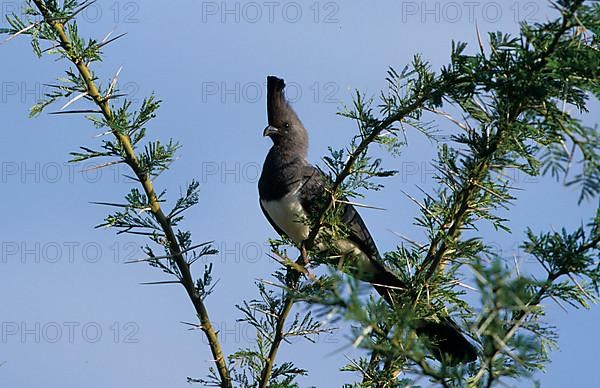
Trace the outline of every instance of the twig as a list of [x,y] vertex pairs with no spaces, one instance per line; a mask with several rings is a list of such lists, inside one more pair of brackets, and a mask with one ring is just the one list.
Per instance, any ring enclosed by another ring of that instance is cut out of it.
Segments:
[[[460,191],[458,195],[458,208],[444,224],[449,224],[450,226],[447,231],[441,229],[431,241],[430,248],[424,261],[423,265],[419,271],[419,276],[424,270],[426,280],[432,277],[435,273],[443,260],[448,248],[448,240],[455,238],[460,234],[467,215],[470,209],[470,204],[477,191],[481,188],[478,182],[489,172],[490,164],[503,138],[503,123],[499,123],[497,132],[492,138],[484,156],[476,167],[472,171],[466,184]],[[561,26],[555,35],[546,50],[541,53],[538,61],[532,72],[540,71],[546,64],[550,55],[555,51],[556,47],[564,33],[570,28],[569,20],[576,10],[581,5],[582,1],[578,1],[573,4],[572,8],[568,9],[563,16]],[[504,119],[507,122],[515,120],[520,112],[520,106],[515,106],[512,111],[507,113]]]
[[[285,322],[289,314],[294,303],[294,299],[290,291],[287,291],[285,297],[284,303],[278,315],[275,331],[275,337],[274,337],[260,377],[259,386],[261,388],[267,388],[279,347],[285,335],[284,328]],[[293,278],[287,282],[290,284],[296,283],[301,273],[293,269],[288,267],[288,276]],[[302,256],[295,262],[300,266],[304,263],[304,259]]]
[[[129,137],[115,128],[111,128],[113,134],[123,149],[125,156],[125,161],[133,171],[135,175],[142,185],[145,193],[150,203],[150,210],[154,218],[160,225],[168,242],[168,248],[181,274],[181,282],[186,290],[199,318],[201,328],[207,337],[216,367],[223,387],[232,387],[232,383],[216,332],[211,323],[207,309],[195,285],[189,266],[184,257],[170,222],[163,212],[149,176],[143,169],[138,160]],[[85,82],[88,94],[99,108],[107,122],[111,122],[113,115],[110,105],[100,94],[88,67],[75,53],[71,42],[65,30],[63,23],[53,18],[43,0],[32,0],[41,13],[46,23],[54,29],[67,57],[77,68],[80,75]]]

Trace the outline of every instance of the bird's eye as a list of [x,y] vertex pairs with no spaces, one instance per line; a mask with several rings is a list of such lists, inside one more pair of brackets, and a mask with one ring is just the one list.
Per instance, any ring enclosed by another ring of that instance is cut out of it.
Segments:
[[286,122],[285,124],[284,122],[284,128],[286,128],[286,129],[290,127],[290,124]]

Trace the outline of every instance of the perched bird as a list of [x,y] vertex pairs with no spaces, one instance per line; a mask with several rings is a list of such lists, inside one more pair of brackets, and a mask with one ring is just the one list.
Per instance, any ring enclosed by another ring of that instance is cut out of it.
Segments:
[[[266,157],[258,185],[261,209],[269,222],[280,235],[286,236],[298,244],[307,239],[310,232],[310,223],[321,210],[326,191],[328,177],[307,161],[308,134],[302,123],[286,99],[284,93],[285,84],[283,80],[270,75],[267,79],[267,101],[268,125],[262,134],[271,138],[273,144]],[[351,204],[341,204],[341,221],[347,228],[347,236],[330,242],[330,246],[326,246],[317,238],[317,249],[319,253],[336,257],[334,264],[338,264],[341,256],[345,261],[342,270],[363,281],[370,282],[388,303],[393,304],[392,294],[406,288],[406,284],[383,265],[375,243],[362,218]],[[457,325],[448,318],[441,318],[439,322],[421,320],[416,325],[417,334],[427,336],[432,346],[432,354],[438,359],[453,364],[475,360],[477,356],[476,349],[463,335]]]

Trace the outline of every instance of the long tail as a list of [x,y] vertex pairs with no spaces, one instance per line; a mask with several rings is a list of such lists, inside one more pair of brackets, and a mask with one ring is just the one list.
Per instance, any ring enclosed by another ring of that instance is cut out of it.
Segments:
[[476,361],[478,354],[476,349],[465,337],[458,325],[448,317],[444,317],[438,322],[422,320],[417,323],[416,331],[419,336],[424,336],[429,339],[431,351],[435,358],[452,366],[460,363]]
[[[421,320],[416,323],[416,331],[419,336],[426,337],[433,356],[438,360],[452,366],[461,363],[475,361],[477,358],[477,349],[466,338],[457,324],[448,317],[442,317],[439,322],[427,320]],[[393,294],[397,292],[399,288],[405,288],[405,284],[392,273],[380,264],[381,270],[373,282],[375,290],[391,305],[393,305]]]

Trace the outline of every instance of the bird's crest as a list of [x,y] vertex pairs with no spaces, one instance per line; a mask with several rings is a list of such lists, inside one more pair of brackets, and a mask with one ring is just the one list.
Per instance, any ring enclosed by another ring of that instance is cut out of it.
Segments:
[[285,87],[285,83],[283,79],[273,76],[267,76],[267,105],[268,121],[271,125],[275,124],[278,118],[277,116],[285,112],[289,112],[291,109],[285,97],[284,91]]

